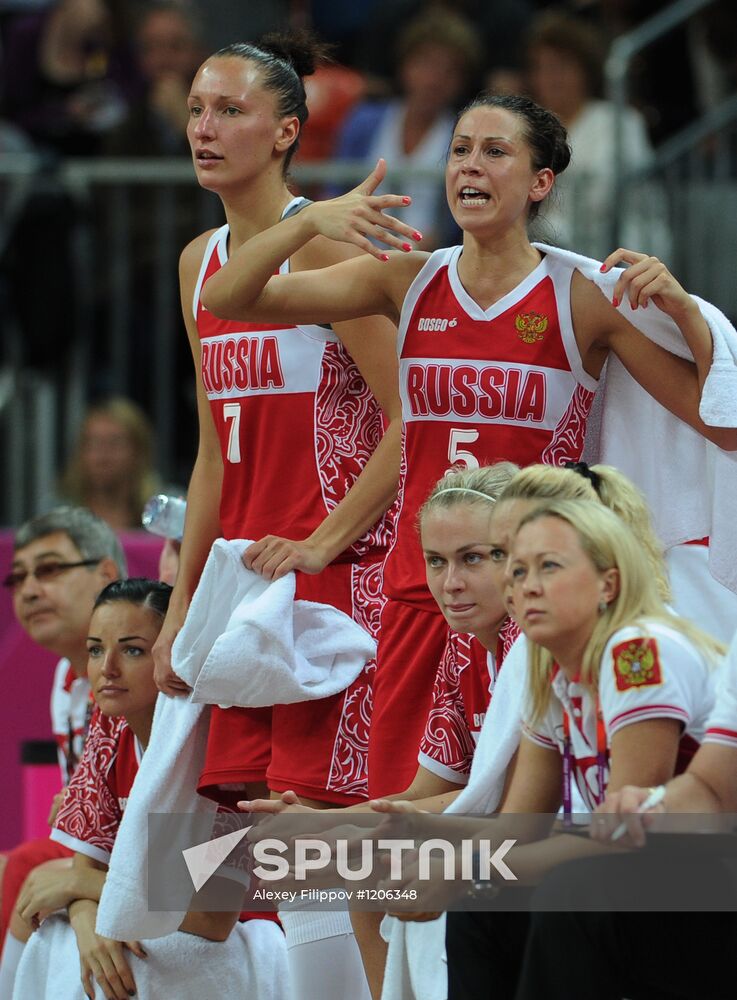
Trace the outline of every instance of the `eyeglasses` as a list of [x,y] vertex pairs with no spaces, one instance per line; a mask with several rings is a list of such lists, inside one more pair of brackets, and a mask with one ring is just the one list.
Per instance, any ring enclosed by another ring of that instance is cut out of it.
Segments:
[[15,590],[22,586],[26,579],[30,575],[40,582],[48,582],[55,579],[66,571],[74,568],[95,566],[101,562],[102,557],[89,559],[72,562],[46,562],[38,565],[30,571],[18,570],[11,572],[3,581],[3,586],[11,590]]

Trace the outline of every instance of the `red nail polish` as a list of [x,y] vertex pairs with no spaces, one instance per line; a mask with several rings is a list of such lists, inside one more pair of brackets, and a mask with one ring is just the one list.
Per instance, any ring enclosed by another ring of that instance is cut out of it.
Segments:
[[385,262],[389,260],[389,258],[388,254],[382,254],[380,259]]
[[408,205],[411,203],[411,199],[409,197],[405,196],[402,198],[403,204]]
[[409,243],[406,243],[402,244],[402,248],[405,252],[409,252],[413,249]]
[[619,302],[618,298],[614,297],[613,296],[612,304],[615,309],[619,306]]
[[415,231],[412,235],[414,237],[412,238],[419,242],[422,238],[422,234],[418,232]]
[[600,270],[601,272],[605,272],[607,270],[607,266],[605,263],[601,265]]

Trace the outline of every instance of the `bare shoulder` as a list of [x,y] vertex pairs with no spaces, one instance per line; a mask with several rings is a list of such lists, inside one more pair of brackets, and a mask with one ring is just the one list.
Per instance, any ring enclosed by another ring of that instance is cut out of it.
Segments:
[[596,284],[576,269],[572,275],[571,290],[571,313],[576,339],[583,353],[596,344],[606,346],[612,332],[622,324],[629,325],[619,314]]
[[207,244],[212,236],[217,230],[211,229],[194,238],[190,243],[185,246],[180,255],[180,274],[183,278],[191,276],[192,272],[198,272]]
[[571,305],[573,310],[582,311],[589,308],[606,311],[607,300],[603,293],[593,281],[583,275],[579,270],[574,269],[571,284]]

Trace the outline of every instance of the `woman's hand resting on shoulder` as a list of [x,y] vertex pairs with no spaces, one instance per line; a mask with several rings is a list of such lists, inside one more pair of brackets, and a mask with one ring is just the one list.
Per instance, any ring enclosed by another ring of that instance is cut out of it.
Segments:
[[698,307],[692,298],[674,277],[663,262],[653,256],[623,248],[619,248],[607,257],[601,267],[603,273],[616,266],[628,265],[616,283],[612,303],[616,307],[627,297],[633,309],[646,308],[651,300],[658,309],[669,315],[677,323],[689,314],[698,313]]

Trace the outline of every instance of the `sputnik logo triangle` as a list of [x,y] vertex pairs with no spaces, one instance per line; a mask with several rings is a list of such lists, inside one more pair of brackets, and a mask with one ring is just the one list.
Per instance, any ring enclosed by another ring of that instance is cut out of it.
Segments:
[[210,878],[235,847],[246,835],[251,828],[250,826],[181,851],[194,886],[195,891],[199,891]]

